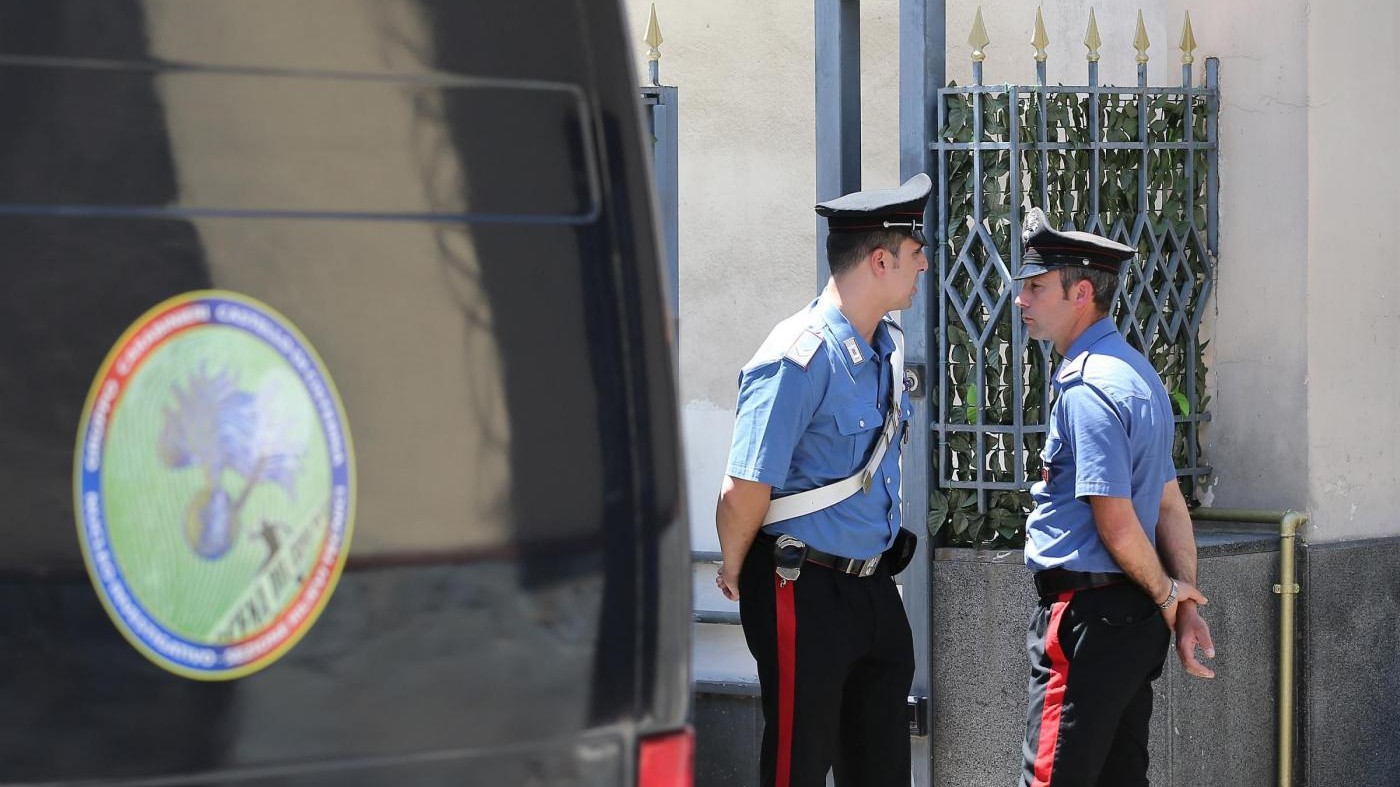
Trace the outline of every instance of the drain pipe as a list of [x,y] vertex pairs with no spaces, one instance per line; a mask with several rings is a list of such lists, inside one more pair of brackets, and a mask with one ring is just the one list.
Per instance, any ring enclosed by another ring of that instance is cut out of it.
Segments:
[[1294,736],[1296,596],[1300,591],[1296,573],[1295,544],[1298,532],[1308,520],[1306,514],[1295,511],[1279,511],[1244,509],[1199,508],[1191,512],[1193,520],[1225,523],[1276,524],[1278,529],[1280,581],[1273,585],[1273,591],[1280,596],[1279,663],[1279,694],[1277,712],[1278,787],[1292,787]]

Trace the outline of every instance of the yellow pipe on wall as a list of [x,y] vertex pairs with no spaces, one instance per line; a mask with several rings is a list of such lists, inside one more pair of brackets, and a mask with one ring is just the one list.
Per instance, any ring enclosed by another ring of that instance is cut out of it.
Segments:
[[1277,710],[1278,787],[1292,787],[1295,731],[1294,717],[1295,673],[1296,598],[1301,589],[1297,581],[1295,548],[1297,533],[1308,522],[1307,514],[1295,511],[1199,508],[1191,512],[1193,519],[1215,522],[1278,524],[1280,581],[1272,587],[1280,597],[1279,650],[1279,692]]

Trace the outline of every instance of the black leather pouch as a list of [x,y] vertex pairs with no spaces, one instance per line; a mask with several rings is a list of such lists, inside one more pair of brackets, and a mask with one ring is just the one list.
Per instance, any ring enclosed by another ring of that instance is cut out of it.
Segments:
[[889,573],[893,576],[903,571],[911,561],[917,548],[918,538],[916,534],[908,529],[901,527],[892,546],[883,553],[881,562],[887,566]]

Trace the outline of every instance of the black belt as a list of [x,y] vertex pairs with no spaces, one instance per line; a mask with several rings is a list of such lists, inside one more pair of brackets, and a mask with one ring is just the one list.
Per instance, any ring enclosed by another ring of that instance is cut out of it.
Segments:
[[1128,581],[1125,574],[1113,572],[1079,572],[1056,568],[1037,572],[1034,576],[1035,583],[1038,595],[1043,598],[1069,592],[1092,589],[1119,584]]
[[[874,574],[884,554],[879,554],[867,559],[855,559],[824,552],[807,545],[804,563],[811,563],[845,574],[861,577],[867,577]],[[768,545],[775,543],[777,538],[769,534],[760,532],[757,540]]]

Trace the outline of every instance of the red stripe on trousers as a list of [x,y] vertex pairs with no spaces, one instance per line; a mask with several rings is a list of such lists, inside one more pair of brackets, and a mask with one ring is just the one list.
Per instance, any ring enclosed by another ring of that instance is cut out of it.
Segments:
[[1069,605],[1074,592],[1068,592],[1060,595],[1052,607],[1046,635],[1046,653],[1051,662],[1051,675],[1046,687],[1042,710],[1032,787],[1049,787],[1053,774],[1054,756],[1058,740],[1064,697],[1067,688],[1069,664],[1065,656],[1059,636],[1059,630],[1063,616]]
[[776,778],[776,787],[790,787],[792,752],[792,732],[794,717],[796,626],[794,599],[794,584],[775,575],[778,687],[778,720]]

